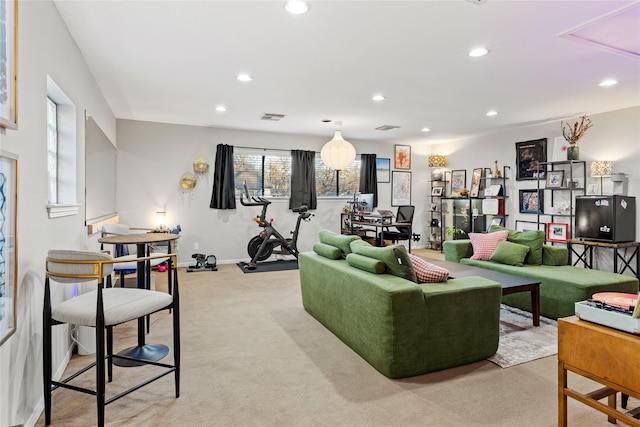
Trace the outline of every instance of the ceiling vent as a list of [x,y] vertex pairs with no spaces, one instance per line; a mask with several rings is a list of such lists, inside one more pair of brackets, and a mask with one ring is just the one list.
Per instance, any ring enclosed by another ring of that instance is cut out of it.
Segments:
[[383,125],[376,128],[375,128],[376,130],[385,131],[390,131],[396,129],[397,129],[401,126],[387,125]]
[[283,114],[264,113],[264,114],[261,118],[261,120],[272,121],[279,121],[285,117],[285,115]]

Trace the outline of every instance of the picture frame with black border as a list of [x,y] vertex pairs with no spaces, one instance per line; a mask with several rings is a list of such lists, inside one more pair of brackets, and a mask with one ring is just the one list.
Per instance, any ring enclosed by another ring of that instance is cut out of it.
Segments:
[[394,145],[394,163],[395,169],[411,169],[411,146],[407,145]]
[[546,188],[562,188],[564,180],[564,170],[556,170],[554,171],[548,171],[546,178]]
[[392,171],[392,189],[391,206],[402,206],[411,204],[411,172],[405,171]]
[[390,158],[376,158],[376,165],[377,183],[390,183]]
[[451,170],[451,193],[456,193],[465,188],[466,188],[466,170]]
[[534,190],[519,190],[519,213],[530,213],[543,214],[544,199],[543,198],[544,194],[543,190],[532,189]]
[[440,197],[443,195],[444,191],[444,187],[442,186],[436,186],[432,187],[431,195]]
[[516,142],[516,159],[517,171],[516,180],[528,180],[545,179],[545,172],[544,168],[540,166],[540,162],[547,162],[547,138],[543,138],[539,139],[520,142]]
[[567,242],[568,238],[568,223],[562,223],[548,222],[546,229],[546,240],[552,242],[558,242],[563,243]]

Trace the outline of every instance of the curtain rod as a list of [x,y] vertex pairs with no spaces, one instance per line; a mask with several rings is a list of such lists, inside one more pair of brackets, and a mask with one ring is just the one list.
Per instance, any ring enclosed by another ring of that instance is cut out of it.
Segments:
[[[286,152],[290,153],[292,150],[283,149],[267,148],[250,147],[244,146],[233,146],[236,148],[249,149],[253,150],[272,151],[279,151]],[[317,154],[319,154],[319,152],[315,151],[313,151]]]

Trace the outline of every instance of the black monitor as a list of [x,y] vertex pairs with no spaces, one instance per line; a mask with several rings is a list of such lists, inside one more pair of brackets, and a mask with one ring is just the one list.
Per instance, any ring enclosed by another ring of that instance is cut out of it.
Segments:
[[364,212],[370,213],[373,212],[373,194],[359,194],[357,199],[358,203],[358,207],[359,211]]

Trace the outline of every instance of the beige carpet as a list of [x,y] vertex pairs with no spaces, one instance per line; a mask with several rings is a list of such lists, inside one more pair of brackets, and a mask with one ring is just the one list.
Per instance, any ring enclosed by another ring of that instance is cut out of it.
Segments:
[[[180,398],[174,399],[172,376],[167,377],[107,406],[106,419],[109,426],[513,426],[557,426],[557,359],[553,356],[503,369],[486,360],[457,368],[401,380],[391,380],[383,376],[304,311],[300,299],[298,270],[244,275],[236,265],[220,265],[217,272],[180,273],[182,304],[182,392]],[[59,389],[53,395],[53,426],[88,426],[96,423],[93,397]],[[606,418],[588,407],[569,400],[569,419],[572,426],[607,426]],[[116,368],[115,381],[106,387],[110,397],[153,368]],[[170,343],[170,318],[168,312],[153,315],[148,343]],[[116,348],[126,348],[136,343],[134,324],[117,327]],[[585,391],[595,388],[588,381],[569,374],[569,385]],[[91,356],[74,356],[69,369],[85,362]],[[165,289],[164,275],[156,273],[156,288]],[[79,378],[81,383],[92,383],[91,374]],[[632,399],[631,406],[640,405]],[[42,416],[37,425],[43,425]]]

